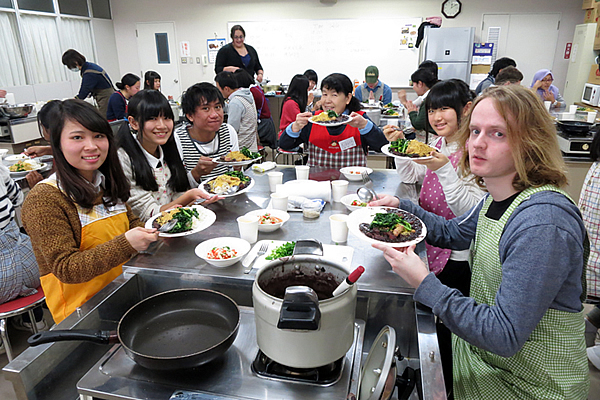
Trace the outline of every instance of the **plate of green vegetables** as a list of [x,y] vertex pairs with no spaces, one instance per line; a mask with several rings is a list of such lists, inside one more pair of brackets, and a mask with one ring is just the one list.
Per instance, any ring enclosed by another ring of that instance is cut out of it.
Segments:
[[159,237],[180,237],[190,235],[201,231],[211,226],[216,220],[216,214],[212,211],[199,205],[194,205],[189,207],[180,207],[165,211],[153,217],[146,222],[145,227],[149,229],[158,228],[173,219],[177,219],[177,224],[167,232],[163,233],[159,233]]

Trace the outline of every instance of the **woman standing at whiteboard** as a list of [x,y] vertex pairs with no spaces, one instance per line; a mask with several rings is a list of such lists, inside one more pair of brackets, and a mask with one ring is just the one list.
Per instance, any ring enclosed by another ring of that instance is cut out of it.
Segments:
[[230,35],[232,42],[222,47],[217,54],[215,66],[215,73],[217,74],[223,71],[235,72],[237,69],[244,68],[253,78],[256,73],[256,80],[262,83],[264,72],[260,63],[258,55],[255,49],[251,46],[244,43],[245,37],[245,31],[241,25],[234,25],[231,29]]

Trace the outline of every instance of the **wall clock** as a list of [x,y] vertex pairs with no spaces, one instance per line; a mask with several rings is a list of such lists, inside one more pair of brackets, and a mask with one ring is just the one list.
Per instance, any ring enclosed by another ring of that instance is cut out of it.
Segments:
[[460,1],[458,0],[445,0],[442,4],[442,14],[447,18],[454,18],[460,13],[462,9],[462,5]]

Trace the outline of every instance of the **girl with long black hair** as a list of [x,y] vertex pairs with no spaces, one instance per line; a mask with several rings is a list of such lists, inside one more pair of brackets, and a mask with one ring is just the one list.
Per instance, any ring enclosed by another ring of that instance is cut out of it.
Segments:
[[187,173],[178,151],[173,134],[173,112],[166,98],[160,92],[152,90],[144,90],[135,95],[130,102],[128,117],[132,133],[127,125],[122,126],[118,133],[119,158],[125,174],[131,183],[131,194],[128,203],[144,222],[158,213],[179,205],[185,206],[200,198],[210,199],[210,195],[198,188],[191,188]]

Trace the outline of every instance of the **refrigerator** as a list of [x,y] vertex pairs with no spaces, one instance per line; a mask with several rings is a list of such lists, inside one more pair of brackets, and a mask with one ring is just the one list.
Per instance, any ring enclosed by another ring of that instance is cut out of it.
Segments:
[[430,60],[438,63],[438,79],[443,80],[453,78],[458,78],[468,83],[470,81],[472,54],[475,30],[475,27],[438,28],[426,27],[425,38],[424,60]]
[[566,104],[571,105],[577,102],[581,102],[584,86],[588,79],[592,65],[596,65],[595,59],[596,53],[593,48],[597,23],[581,24],[576,26],[570,56],[563,94]]

